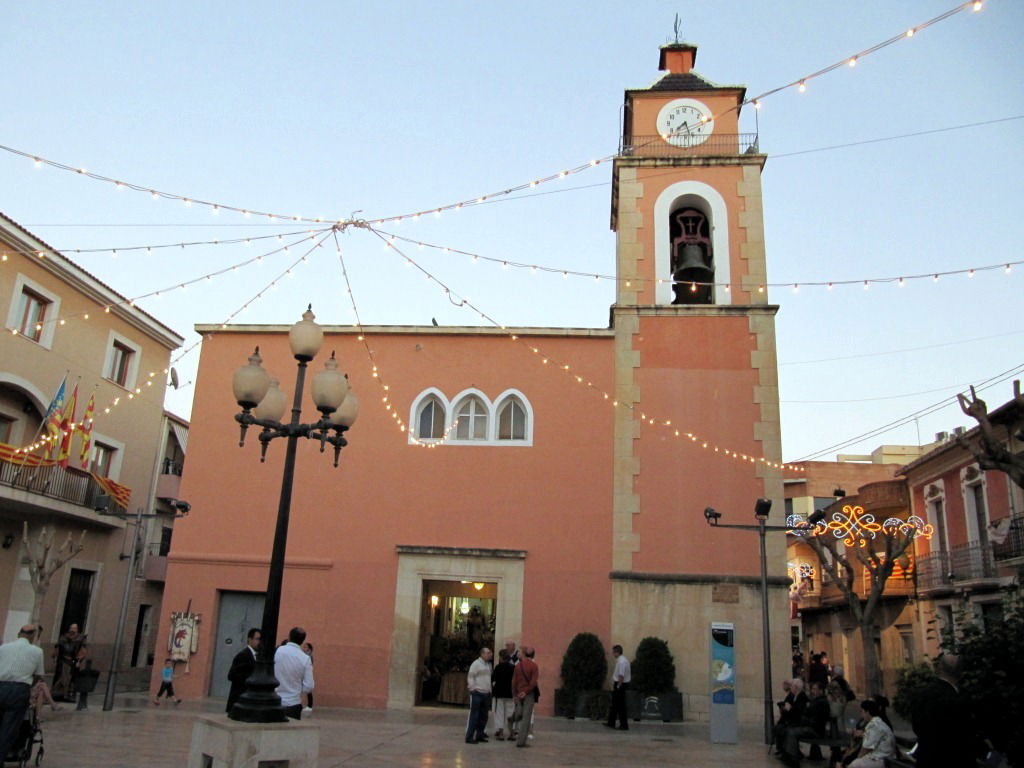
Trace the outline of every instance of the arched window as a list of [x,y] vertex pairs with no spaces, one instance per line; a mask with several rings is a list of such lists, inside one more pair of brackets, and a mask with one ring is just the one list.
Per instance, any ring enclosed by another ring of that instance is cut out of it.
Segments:
[[445,422],[445,413],[444,406],[436,396],[431,395],[423,400],[417,413],[416,430],[416,436],[420,439],[439,439],[444,436]]
[[488,412],[484,403],[477,396],[469,396],[459,404],[455,415],[458,422],[456,429],[456,440],[486,440],[488,436]]
[[509,397],[500,407],[498,414],[498,431],[497,436],[499,440],[525,440],[527,435],[527,416],[526,411],[521,402],[516,397]]

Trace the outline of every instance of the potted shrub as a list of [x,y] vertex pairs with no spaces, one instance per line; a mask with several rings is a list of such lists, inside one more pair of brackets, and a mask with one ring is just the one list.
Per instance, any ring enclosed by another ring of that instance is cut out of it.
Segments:
[[561,669],[562,688],[555,691],[555,702],[556,714],[561,714],[571,718],[600,716],[600,712],[607,709],[601,706],[601,701],[607,697],[602,690],[607,672],[607,661],[604,648],[598,637],[592,633],[584,632],[576,635],[570,643],[563,657]]
[[632,719],[657,719],[666,722],[683,720],[682,696],[675,686],[676,671],[673,657],[665,641],[655,637],[646,637],[639,643],[631,665],[631,684],[627,694],[627,711]]

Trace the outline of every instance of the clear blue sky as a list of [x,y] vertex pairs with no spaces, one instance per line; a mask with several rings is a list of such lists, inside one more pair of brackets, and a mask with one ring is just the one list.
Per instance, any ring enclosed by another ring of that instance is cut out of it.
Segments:
[[[248,208],[330,218],[389,216],[479,197],[616,152],[623,89],[645,87],[657,78],[658,46],[672,39],[674,12],[682,15],[682,38],[700,46],[696,70],[716,83],[745,84],[752,95],[795,80],[954,7],[950,0],[823,2],[688,2],[470,3],[186,2],[172,4],[18,3],[5,9],[2,144],[149,187]],[[1024,156],[1024,119],[799,155],[807,150],[1024,115],[1023,3],[989,0],[980,13],[965,12],[812,83],[804,95],[789,90],[765,101],[760,121],[769,281],[802,283],[929,273],[1018,260]],[[1014,271],[870,287],[772,289],[769,300],[781,305],[777,321],[784,457],[792,461],[954,395],[959,388],[1023,364],[1022,265]],[[124,191],[0,152],[0,209],[124,294],[134,297],[241,261],[271,247],[208,246],[139,253],[73,254],[75,248],[107,248],[260,235],[296,229]],[[614,238],[609,229],[610,166],[598,167],[510,198],[383,229],[484,256],[607,275],[614,271]],[[531,273],[414,247],[410,256],[505,325],[605,327],[614,293],[611,282]],[[459,325],[485,322],[451,301],[363,230],[341,236],[363,322]],[[193,324],[221,322],[266,286],[299,253],[294,249],[222,278],[139,304],[194,342]],[[309,300],[324,323],[351,322],[337,257],[326,247],[237,317],[236,322],[291,323]],[[952,403],[943,410],[843,449],[863,453],[881,443],[913,443],[967,421]],[[188,415],[191,387],[169,394],[168,408]],[[984,393],[992,405],[1010,397],[1008,381]],[[197,354],[178,363],[184,383],[192,380]],[[754,131],[753,110],[747,109],[742,129]]]

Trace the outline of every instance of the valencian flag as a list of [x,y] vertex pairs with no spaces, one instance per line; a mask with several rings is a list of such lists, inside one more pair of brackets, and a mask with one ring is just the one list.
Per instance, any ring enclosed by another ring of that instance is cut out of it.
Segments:
[[79,431],[81,432],[82,440],[80,458],[80,467],[83,469],[88,469],[92,441],[91,434],[93,426],[93,422],[95,406],[95,396],[94,393],[90,395]]
[[60,427],[62,434],[60,440],[60,446],[58,456],[59,463],[64,469],[68,467],[72,441],[74,433],[75,412],[77,407],[78,385],[76,384],[69,399],[63,411]]
[[58,450],[58,438],[60,434],[64,408],[66,382],[66,374],[48,408],[43,420],[43,427],[50,441],[46,451],[47,457],[53,458]]

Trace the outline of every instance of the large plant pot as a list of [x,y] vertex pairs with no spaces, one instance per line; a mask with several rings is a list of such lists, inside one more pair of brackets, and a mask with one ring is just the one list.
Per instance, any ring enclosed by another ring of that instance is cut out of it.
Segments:
[[629,689],[626,693],[627,716],[635,721],[646,720],[659,720],[664,722],[683,721],[683,709],[682,694],[678,692],[667,693],[644,696],[638,691]]
[[579,692],[572,692],[565,689],[556,689],[554,704],[556,715],[566,717],[570,719],[606,719],[610,703],[608,692],[599,690]]

